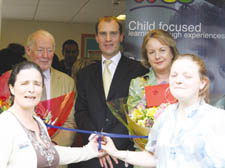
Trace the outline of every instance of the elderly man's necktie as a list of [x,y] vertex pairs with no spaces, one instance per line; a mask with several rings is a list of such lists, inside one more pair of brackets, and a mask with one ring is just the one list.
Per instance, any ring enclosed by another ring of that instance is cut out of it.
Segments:
[[43,75],[44,79],[44,83],[42,92],[41,101],[47,100],[47,95],[45,82],[46,80],[45,81],[46,77],[47,76]]

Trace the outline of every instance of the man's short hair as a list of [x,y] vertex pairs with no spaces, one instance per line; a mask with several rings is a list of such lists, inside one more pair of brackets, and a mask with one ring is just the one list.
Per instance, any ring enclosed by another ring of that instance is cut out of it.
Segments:
[[98,34],[98,26],[100,23],[101,22],[105,21],[103,22],[109,22],[113,21],[113,20],[117,22],[119,26],[119,31],[121,35],[123,32],[122,28],[122,24],[120,22],[116,17],[112,16],[104,16],[100,18],[96,24],[95,27],[96,34]]

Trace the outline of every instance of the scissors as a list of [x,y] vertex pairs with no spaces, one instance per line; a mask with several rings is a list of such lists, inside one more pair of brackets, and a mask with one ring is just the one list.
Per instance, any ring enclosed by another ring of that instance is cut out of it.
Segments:
[[[98,151],[102,150],[101,149],[101,144],[102,136],[103,135],[99,134],[98,141]],[[102,127],[101,132],[103,132],[103,128]]]

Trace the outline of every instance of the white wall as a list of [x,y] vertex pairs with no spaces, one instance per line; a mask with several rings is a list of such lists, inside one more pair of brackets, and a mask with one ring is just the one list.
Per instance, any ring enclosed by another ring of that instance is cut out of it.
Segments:
[[95,32],[95,24],[72,24],[56,22],[40,22],[34,21],[16,20],[2,19],[2,23],[0,49],[7,47],[8,44],[14,42],[24,45],[26,44],[26,40],[29,34],[35,31],[40,29],[44,29],[50,32],[55,37],[56,43],[56,53],[62,60],[61,49],[62,45],[64,41],[68,39],[72,39],[78,42],[80,50],[81,48],[81,34],[94,34]]

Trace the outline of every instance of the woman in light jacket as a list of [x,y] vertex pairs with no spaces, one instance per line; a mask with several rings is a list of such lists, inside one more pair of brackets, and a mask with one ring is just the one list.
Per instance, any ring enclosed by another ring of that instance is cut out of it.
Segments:
[[45,125],[42,120],[35,115],[35,106],[39,103],[44,85],[42,72],[39,66],[31,62],[23,62],[14,67],[8,82],[12,99],[12,106],[0,115],[0,131],[1,135],[0,142],[0,168],[45,168],[43,167],[56,168],[60,163],[60,165],[83,161],[88,160],[101,155],[97,148],[97,143],[94,139],[85,146],[80,148],[75,148],[58,146],[53,144],[49,136]]
[[141,104],[146,107],[146,103],[145,88],[147,86],[151,86],[155,85],[168,83],[170,70],[173,60],[177,57],[178,53],[178,51],[176,47],[176,43],[172,36],[167,32],[163,30],[157,29],[153,29],[148,32],[145,36],[143,40],[142,47],[142,63],[145,67],[149,69],[148,73],[144,75],[131,80],[129,88],[129,94],[127,103],[128,105],[128,110],[131,111],[135,108],[140,104]]

